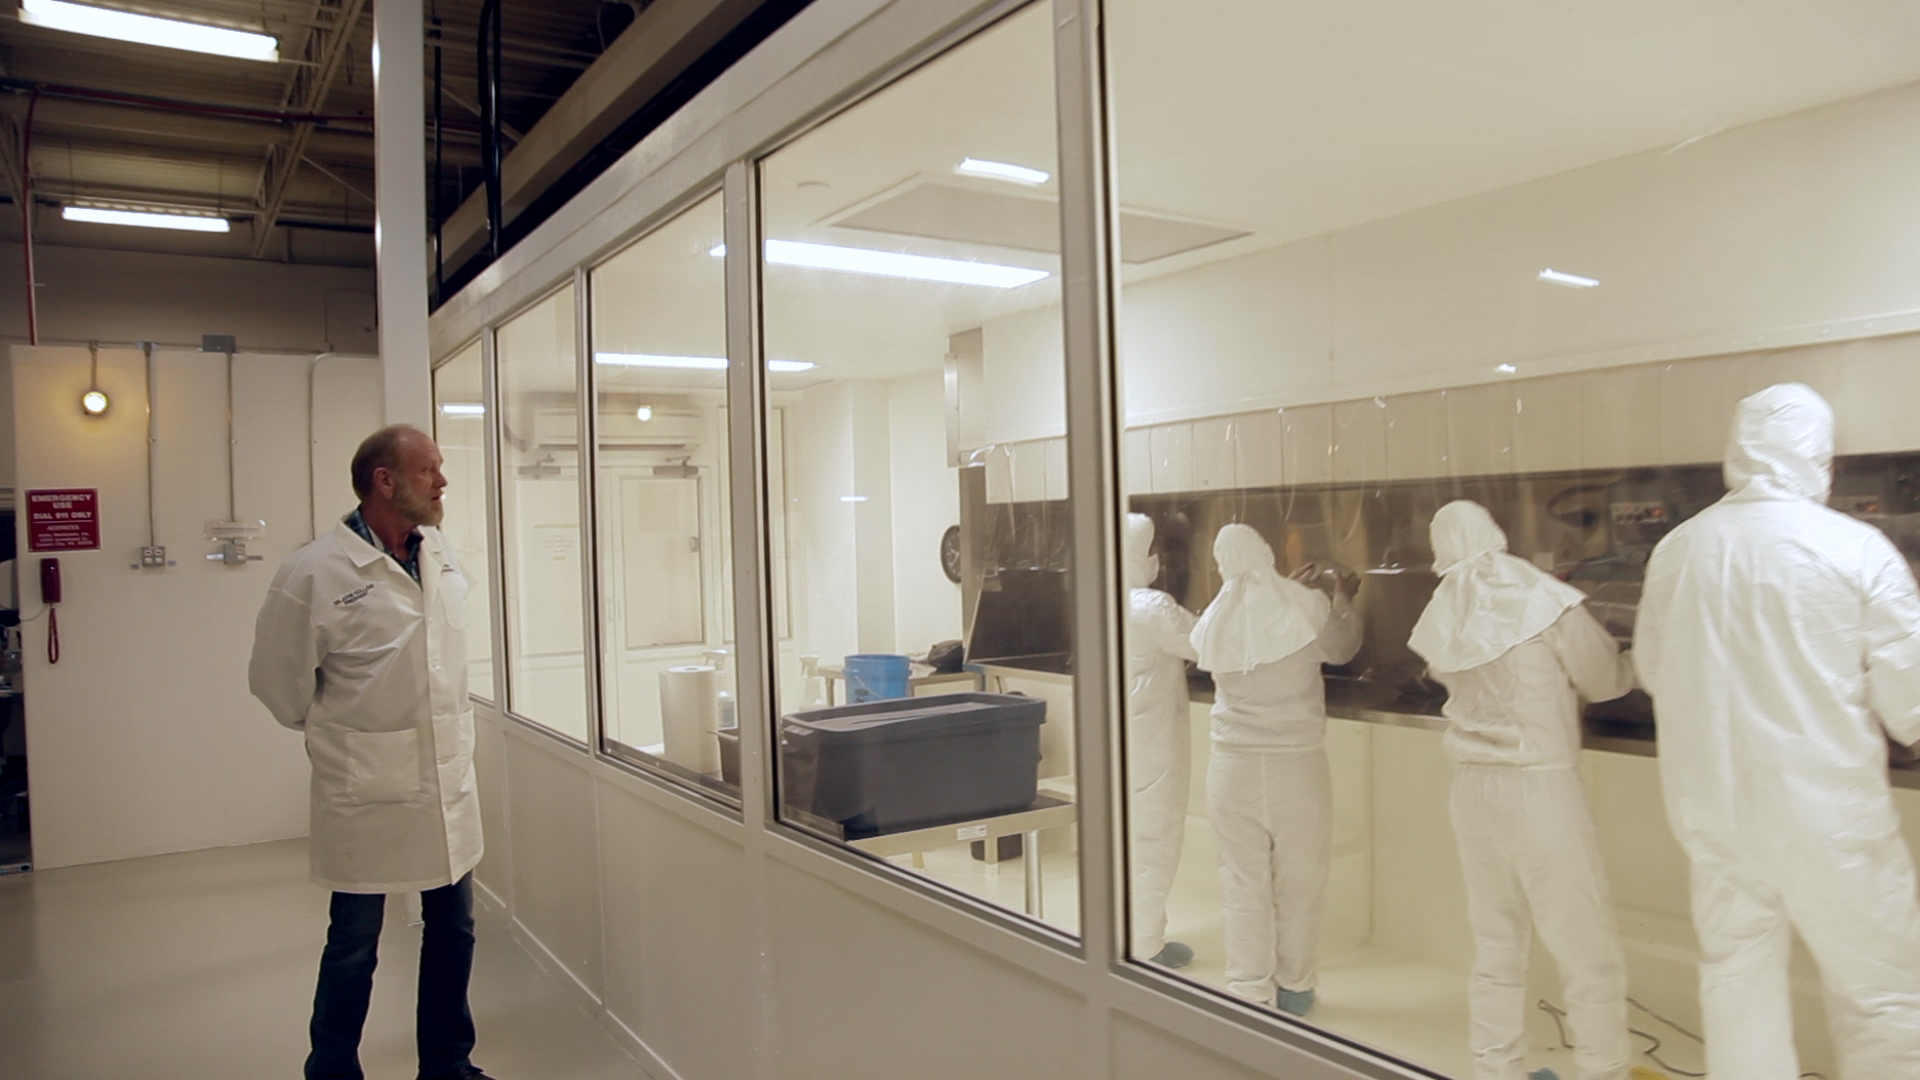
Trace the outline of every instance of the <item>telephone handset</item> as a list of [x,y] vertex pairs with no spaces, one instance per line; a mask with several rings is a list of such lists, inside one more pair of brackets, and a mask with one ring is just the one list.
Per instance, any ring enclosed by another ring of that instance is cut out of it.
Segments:
[[47,654],[49,664],[58,664],[60,657],[60,639],[55,606],[62,601],[62,585],[59,558],[41,558],[40,563],[40,582],[41,600],[47,608],[48,626],[48,639]]
[[62,591],[60,563],[58,558],[42,558],[40,562],[40,587],[42,603],[49,605],[57,604],[62,601]]

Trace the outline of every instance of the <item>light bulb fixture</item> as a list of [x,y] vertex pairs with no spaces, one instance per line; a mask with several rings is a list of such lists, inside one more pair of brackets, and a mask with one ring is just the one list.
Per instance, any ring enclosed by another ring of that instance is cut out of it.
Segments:
[[[1051,276],[1049,271],[990,263],[787,240],[767,240],[764,247],[766,263],[945,283],[975,285],[1006,289],[1028,285]],[[722,243],[708,251],[712,257],[725,257],[727,247]]]
[[62,208],[62,218],[67,221],[212,233],[229,233],[231,223],[223,217],[175,212],[155,212],[68,205]]
[[247,60],[275,63],[279,61],[278,42],[273,36],[210,25],[55,0],[21,0],[19,20],[29,25],[140,44],[159,46]]
[[649,422],[653,419],[654,413],[653,406],[644,404],[637,407],[635,413],[636,419],[642,422]]
[[452,417],[476,417],[483,416],[486,410],[484,404],[474,403],[445,403],[440,406],[441,415]]
[[91,417],[105,416],[110,406],[109,396],[98,387],[98,371],[99,347],[97,342],[89,342],[90,366],[89,389],[82,394],[80,402],[84,414]]

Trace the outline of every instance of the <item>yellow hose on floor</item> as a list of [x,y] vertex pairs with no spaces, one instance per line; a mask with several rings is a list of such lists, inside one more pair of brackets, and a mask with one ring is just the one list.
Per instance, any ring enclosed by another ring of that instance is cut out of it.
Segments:
[[1642,1066],[1633,1066],[1630,1071],[1630,1080],[1671,1080],[1666,1074],[1653,1069]]

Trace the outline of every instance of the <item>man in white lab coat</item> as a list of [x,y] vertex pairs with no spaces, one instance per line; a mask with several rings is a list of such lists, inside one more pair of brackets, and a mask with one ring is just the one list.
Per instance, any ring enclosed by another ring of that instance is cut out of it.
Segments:
[[306,1080],[363,1080],[357,1050],[368,1007],[386,894],[421,892],[424,918],[417,1014],[419,1073],[422,1080],[487,1080],[468,1060],[476,1036],[466,997],[474,944],[471,871],[482,855],[481,829],[472,758],[474,730],[467,688],[467,579],[437,526],[442,517],[442,456],[431,438],[416,429],[396,425],[370,435],[354,455],[351,477],[361,505],[338,526],[292,554],[277,573],[257,622],[249,686],[281,724],[303,732],[312,766],[310,848],[313,878],[332,890],[331,923],[320,967]]
[[1648,564],[1633,650],[1642,683],[1654,698],[1665,801],[1673,831],[1690,858],[1693,917],[1702,949],[1700,988],[1710,1080],[1792,1080],[1801,1075],[1795,1052],[1788,966],[1796,930],[1812,954],[1825,985],[1829,1024],[1844,1080],[1909,1080],[1920,1075],[1920,914],[1914,865],[1888,783],[1888,735],[1906,745],[1920,742],[1920,596],[1907,563],[1879,530],[1827,508],[1835,421],[1827,402],[1805,385],[1783,383],[1746,398],[1738,407],[1723,470],[1729,494],[1663,538]]

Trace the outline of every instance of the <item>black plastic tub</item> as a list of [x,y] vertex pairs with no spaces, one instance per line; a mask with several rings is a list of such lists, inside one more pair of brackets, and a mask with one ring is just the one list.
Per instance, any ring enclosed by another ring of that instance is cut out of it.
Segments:
[[1035,800],[1045,702],[1025,695],[975,692],[888,700],[797,712],[784,718],[781,733],[784,795],[789,807],[841,824],[849,839],[1025,810]]

